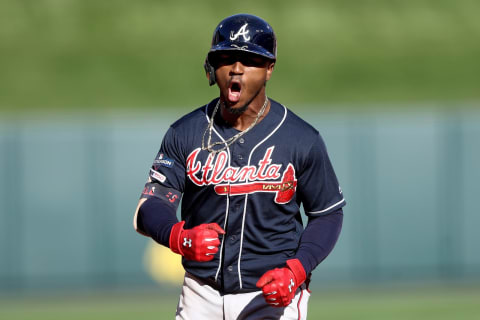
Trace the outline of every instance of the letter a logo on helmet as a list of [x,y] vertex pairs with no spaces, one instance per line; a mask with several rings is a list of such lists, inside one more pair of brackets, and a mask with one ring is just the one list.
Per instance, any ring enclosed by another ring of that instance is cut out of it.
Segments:
[[250,36],[247,36],[249,32],[250,31],[245,28],[248,26],[248,23],[245,23],[238,31],[235,35],[232,29],[230,36],[230,40],[235,41],[233,40],[237,40],[239,36],[243,36],[244,41],[246,42],[250,40]]
[[277,56],[276,43],[276,37],[272,28],[266,21],[256,16],[248,14],[238,14],[226,18],[220,22],[214,31],[210,49],[207,55],[204,66],[205,70],[209,76],[210,86],[216,83],[215,79],[214,56],[216,52],[227,51],[238,51],[249,52],[269,59],[275,61]]

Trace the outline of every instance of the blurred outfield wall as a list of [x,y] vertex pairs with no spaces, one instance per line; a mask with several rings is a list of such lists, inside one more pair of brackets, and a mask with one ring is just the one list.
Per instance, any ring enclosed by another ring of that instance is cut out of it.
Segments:
[[[83,288],[149,286],[153,283],[141,261],[149,240],[135,233],[132,227],[132,216],[149,168],[167,128],[180,114],[149,113],[100,115],[86,114],[50,116],[39,120],[0,118],[0,291],[28,290],[48,288]],[[325,140],[347,200],[343,232],[335,250],[315,271],[313,285],[346,285],[362,283],[378,283],[480,280],[480,251],[478,184],[480,177],[480,110],[470,105],[466,110],[452,107],[450,112],[429,111],[349,114],[306,111],[297,113],[318,128]]]
[[146,109],[159,105],[181,108],[185,111],[216,94],[216,87],[209,88],[202,66],[216,26],[224,17],[243,12],[259,15],[271,24],[278,38],[278,59],[268,92],[278,100],[288,104],[311,104],[324,103],[353,105],[380,102],[403,102],[407,106],[410,101],[467,101],[480,99],[480,41],[480,0],[296,0],[249,0],[235,1],[213,0],[196,1],[150,0],[125,1],[69,0],[2,0],[0,6],[0,111],[28,113],[37,109],[50,110],[77,110],[80,106],[92,110],[113,108],[117,109],[142,108]]

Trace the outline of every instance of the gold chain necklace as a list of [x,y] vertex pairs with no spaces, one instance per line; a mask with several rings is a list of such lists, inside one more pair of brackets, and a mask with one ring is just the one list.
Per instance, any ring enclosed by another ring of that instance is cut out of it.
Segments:
[[[247,133],[251,129],[255,126],[259,119],[264,113],[268,103],[268,99],[269,98],[265,97],[265,101],[263,105],[252,124],[245,130],[238,133],[226,140],[221,142],[217,142],[211,143],[214,119],[215,115],[218,110],[220,103],[220,98],[216,105],[206,129],[204,132],[202,139],[202,150],[207,150],[211,153],[215,154],[225,150],[243,135]],[[208,130],[209,134],[207,141],[207,146],[205,146],[205,137]],[[218,145],[225,145],[221,148],[215,149],[212,148]]]

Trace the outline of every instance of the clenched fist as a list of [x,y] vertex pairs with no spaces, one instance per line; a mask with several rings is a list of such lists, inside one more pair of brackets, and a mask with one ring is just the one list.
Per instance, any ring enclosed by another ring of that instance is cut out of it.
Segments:
[[298,259],[291,259],[286,262],[287,266],[283,268],[277,268],[267,271],[258,281],[256,285],[262,289],[264,298],[267,303],[275,307],[284,307],[289,305],[294,297],[296,290],[306,279],[306,274],[302,265]]
[[182,221],[175,224],[172,228],[169,240],[170,249],[174,252],[180,254],[189,260],[200,261],[210,261],[218,251],[218,246],[220,245],[219,234],[225,234],[225,231],[216,223],[202,224],[191,229],[182,229],[186,221]]

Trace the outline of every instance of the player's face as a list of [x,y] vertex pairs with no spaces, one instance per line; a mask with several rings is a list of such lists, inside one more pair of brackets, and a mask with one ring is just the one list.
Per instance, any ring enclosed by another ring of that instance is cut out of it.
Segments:
[[265,97],[265,83],[270,79],[274,66],[274,62],[260,56],[250,53],[234,51],[228,52],[219,52],[215,57],[216,79],[220,90],[220,94],[226,108],[233,114],[241,114],[247,109],[251,102],[255,102],[256,104],[263,105]]

